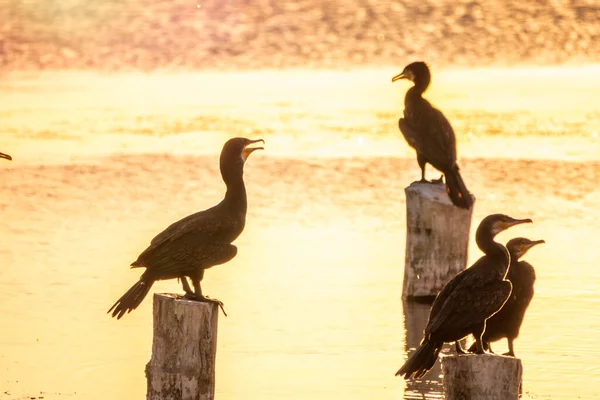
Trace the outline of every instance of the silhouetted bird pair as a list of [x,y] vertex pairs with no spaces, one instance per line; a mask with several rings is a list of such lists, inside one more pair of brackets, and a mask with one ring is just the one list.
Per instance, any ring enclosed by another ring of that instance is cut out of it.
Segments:
[[494,240],[495,236],[502,231],[518,224],[533,222],[529,219],[515,219],[502,214],[493,214],[483,219],[476,232],[476,243],[485,255],[478,260],[469,268],[456,275],[438,294],[431,308],[429,318],[420,347],[414,352],[396,374],[409,378],[421,378],[433,367],[444,343],[455,342],[457,354],[465,353],[458,341],[472,334],[476,341],[469,350],[481,355],[487,350],[491,351],[490,342],[506,337],[509,343],[509,355],[514,356],[513,340],[517,337],[526,310],[533,295],[533,284],[535,280],[535,274],[531,265],[518,259],[532,247],[545,241],[533,241],[523,238],[516,238],[509,241],[506,247]]

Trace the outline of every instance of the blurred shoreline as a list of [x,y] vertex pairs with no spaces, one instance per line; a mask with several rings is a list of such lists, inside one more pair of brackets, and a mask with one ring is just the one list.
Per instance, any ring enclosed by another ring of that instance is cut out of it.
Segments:
[[81,0],[42,1],[0,0],[0,15],[7,16],[0,24],[0,71],[23,70],[46,70],[148,71],[161,70],[189,71],[196,70],[241,70],[303,68],[343,69],[368,66],[403,65],[415,59],[425,59],[435,67],[454,66],[572,65],[597,63],[600,57],[600,3],[590,0],[575,0],[542,4],[537,1],[458,0],[383,2],[365,0],[320,2],[313,0],[199,0],[115,1],[92,2]]

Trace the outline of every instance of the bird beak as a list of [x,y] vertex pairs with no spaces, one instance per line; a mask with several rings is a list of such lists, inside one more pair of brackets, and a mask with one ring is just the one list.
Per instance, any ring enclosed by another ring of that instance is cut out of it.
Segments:
[[3,158],[8,160],[12,160],[12,157],[10,155],[2,153],[0,153],[0,158]]
[[394,82],[401,79],[405,79],[409,78],[403,73],[405,72],[403,72],[397,75],[392,78],[392,82]]
[[257,140],[253,140],[249,141],[243,151],[243,157],[244,161],[248,158],[251,153],[257,150],[264,150],[264,147],[247,147],[255,143],[262,142],[264,145],[264,141],[263,139],[259,139]]
[[546,242],[543,240],[538,240],[536,241],[531,241],[530,246],[529,244],[528,248],[534,247],[536,245],[541,244]]
[[513,226],[520,224],[526,223],[530,223],[534,222],[530,219],[529,218],[525,219],[512,219],[508,221],[503,221],[502,223],[502,227],[503,229],[507,229]]

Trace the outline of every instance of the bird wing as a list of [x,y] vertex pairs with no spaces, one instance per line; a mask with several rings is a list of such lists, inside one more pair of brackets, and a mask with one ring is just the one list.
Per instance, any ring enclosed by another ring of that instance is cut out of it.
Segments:
[[420,103],[411,109],[404,108],[404,121],[400,118],[399,125],[400,129],[409,144],[425,157],[434,167],[442,171],[449,169],[456,163],[456,144],[455,135],[452,127],[442,112],[431,105],[427,100],[420,98]]
[[181,246],[187,246],[188,243],[194,243],[196,247],[200,248],[203,243],[224,243],[228,244],[231,240],[231,232],[237,229],[240,222],[234,217],[215,212],[214,206],[213,208],[190,215],[170,225],[169,227],[152,239],[150,246],[139,255],[137,260],[131,264],[133,267],[145,266],[161,248],[164,251],[174,251],[178,245],[177,242],[181,240]]
[[175,234],[179,232],[185,232],[190,227],[200,224],[207,224],[203,221],[209,221],[213,215],[214,207],[209,209],[198,212],[185,217],[175,222],[170,225],[164,230],[155,236],[151,241],[151,245],[159,244],[161,242],[171,237]]
[[204,269],[209,268],[215,265],[222,264],[230,260],[237,254],[237,250],[236,246],[226,243],[206,240],[206,235],[192,231],[180,236],[175,240],[164,244],[154,249],[152,253],[145,257],[144,261],[149,265],[148,270],[156,276],[164,278],[178,276],[182,275],[199,267]]
[[449,295],[447,300],[435,319],[429,321],[426,331],[429,334],[440,330],[447,331],[460,331],[466,327],[485,320],[500,310],[510,295],[512,287],[511,283],[506,280],[496,280],[485,283],[473,279],[466,284],[460,285],[460,290],[455,290]]
[[418,140],[418,134],[412,126],[407,118],[400,118],[398,122],[400,130],[408,144],[412,147],[416,149],[419,145]]
[[452,167],[456,161],[456,147],[455,134],[451,125],[442,112],[430,105],[423,114],[424,121],[423,122],[426,127],[423,131],[427,138],[426,144],[428,144],[422,152],[436,168],[443,169]]
[[435,319],[446,302],[451,293],[459,286],[463,279],[468,277],[471,273],[471,267],[461,272],[451,279],[438,294],[435,299],[431,307],[429,319],[430,321]]
[[438,132],[437,135],[438,140],[441,146],[443,146],[448,152],[449,161],[456,162],[456,142],[455,133],[450,123],[440,110],[433,107],[431,109],[432,116],[433,114],[432,120],[435,121],[435,131]]

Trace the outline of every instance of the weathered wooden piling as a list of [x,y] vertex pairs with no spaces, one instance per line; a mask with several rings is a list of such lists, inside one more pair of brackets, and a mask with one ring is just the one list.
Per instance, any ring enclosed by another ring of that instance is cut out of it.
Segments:
[[503,400],[518,400],[522,375],[522,364],[520,359],[512,357],[488,354],[480,355],[470,354],[468,355],[451,355],[442,357],[443,384],[445,399],[449,400],[470,399]]
[[437,184],[414,182],[405,189],[407,212],[407,226],[405,260],[403,291],[403,298],[434,298],[445,284],[457,274],[466,268],[467,262],[469,236],[473,207],[468,210],[454,206],[447,194],[445,184],[441,183]]
[[152,355],[150,360],[146,367],[147,387],[147,400],[213,400],[215,388],[215,372],[218,316],[219,309],[216,304],[182,299],[178,295],[164,294],[154,294],[153,321],[154,321]]

